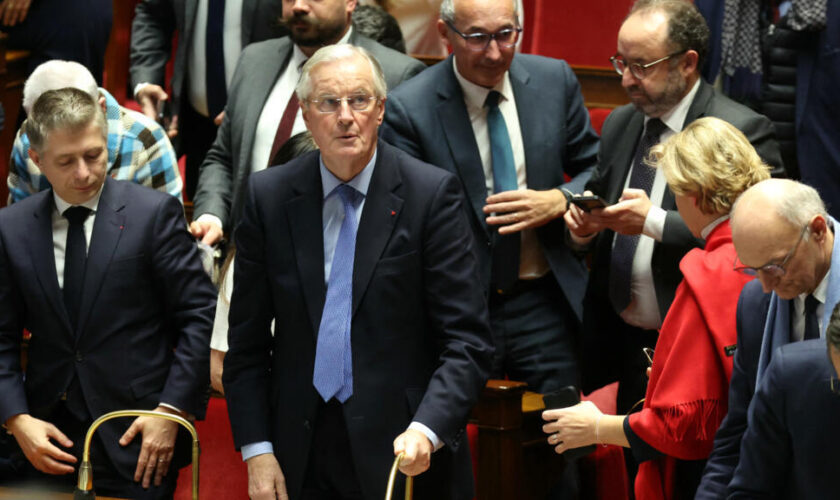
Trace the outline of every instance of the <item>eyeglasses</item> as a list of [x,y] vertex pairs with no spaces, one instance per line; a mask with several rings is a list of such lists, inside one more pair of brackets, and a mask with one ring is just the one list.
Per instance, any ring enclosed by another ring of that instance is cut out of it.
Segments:
[[783,277],[786,271],[785,266],[795,253],[809,227],[807,224],[803,228],[797,241],[793,248],[789,251],[780,264],[767,264],[758,268],[749,266],[737,265],[739,262],[737,255],[733,268],[734,270],[750,276],[757,276],[760,271],[774,278],[778,278]]
[[634,63],[628,64],[626,60],[617,54],[611,57],[610,60],[615,70],[619,75],[623,75],[626,68],[629,68],[632,75],[637,79],[642,80],[647,76],[647,70],[656,65],[686,52],[687,48],[670,54],[664,57],[646,64]]
[[358,111],[362,112],[370,109],[372,103],[379,100],[378,97],[365,94],[357,94],[345,97],[338,97],[326,95],[321,96],[317,99],[307,99],[307,102],[316,104],[316,109],[322,113],[336,113],[341,107],[342,101],[347,102],[348,106],[354,111]]
[[501,47],[507,48],[514,47],[522,31],[521,27],[503,29],[494,33],[477,33],[465,34],[458,30],[450,21],[446,21],[447,26],[464,39],[466,44],[469,49],[476,52],[486,50],[492,40],[496,40],[497,44]]
[[838,381],[837,377],[832,376],[830,379],[830,389],[833,394],[840,396],[840,381]]

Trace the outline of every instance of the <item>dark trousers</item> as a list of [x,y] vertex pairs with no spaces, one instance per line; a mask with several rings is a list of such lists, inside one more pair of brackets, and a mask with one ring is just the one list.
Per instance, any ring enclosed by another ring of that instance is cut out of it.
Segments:
[[[93,487],[97,495],[140,500],[163,500],[172,498],[177,484],[178,467],[172,466],[160,485],[156,488],[153,483],[148,489],[143,489],[140,483],[135,483],[132,478],[125,478],[114,468],[98,435],[94,435],[91,443],[90,460],[93,467]],[[78,471],[81,460],[85,434],[93,419],[81,420],[60,403],[49,420],[57,426],[73,443],[72,448],[64,450],[78,458],[72,474],[58,476],[45,474],[35,469],[25,458],[18,447],[12,456],[23,465],[23,470],[18,481],[9,484],[15,487],[43,489],[61,492],[72,493],[77,483]],[[143,436],[137,435],[134,440],[140,440]]]
[[206,155],[216,138],[218,128],[213,121],[213,117],[205,117],[194,110],[190,104],[187,96],[183,94],[179,120],[177,142],[179,155],[186,155],[185,168],[184,191],[188,200],[194,201],[200,171],[200,167],[204,160]]
[[363,496],[354,467],[348,434],[341,404],[332,398],[329,402],[321,405],[315,423],[312,444],[301,496],[302,500],[363,500]]
[[579,375],[576,355],[575,336],[579,326],[574,314],[553,275],[549,272],[546,276],[535,280],[519,281],[509,292],[502,294],[492,291],[489,300],[490,319],[495,349],[492,378],[503,378],[507,376],[511,379],[528,383],[528,389],[541,393],[552,392],[569,385],[579,386]]

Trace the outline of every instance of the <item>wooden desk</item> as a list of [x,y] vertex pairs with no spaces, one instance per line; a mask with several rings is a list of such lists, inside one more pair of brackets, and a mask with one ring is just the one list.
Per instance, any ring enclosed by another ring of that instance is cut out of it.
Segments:
[[[72,494],[60,493],[53,493],[35,492],[30,490],[9,488],[0,487],[0,500],[72,500],[73,496]],[[121,500],[111,497],[105,497],[97,495],[97,500]]]

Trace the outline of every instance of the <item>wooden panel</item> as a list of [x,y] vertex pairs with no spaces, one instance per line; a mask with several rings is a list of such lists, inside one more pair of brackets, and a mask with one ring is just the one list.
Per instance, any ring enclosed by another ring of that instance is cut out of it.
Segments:
[[572,67],[580,83],[585,104],[587,108],[614,108],[628,103],[629,99],[621,85],[621,77],[611,68],[605,68],[588,66],[574,65]]
[[7,39],[5,34],[0,34],[0,94],[0,98],[5,114],[5,121],[3,129],[0,133],[0,207],[5,206],[8,198],[8,189],[6,181],[9,170],[9,161],[15,135],[17,131],[17,123],[22,104],[22,93],[27,71],[27,66],[29,53],[25,51],[6,50],[6,43]]

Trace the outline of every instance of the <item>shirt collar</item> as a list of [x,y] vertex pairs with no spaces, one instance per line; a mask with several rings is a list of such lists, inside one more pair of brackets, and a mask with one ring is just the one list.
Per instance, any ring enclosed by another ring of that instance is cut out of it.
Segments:
[[[685,120],[690,107],[699,89],[700,83],[699,77],[693,87],[679,102],[679,103],[666,113],[659,118],[668,128],[675,133],[679,132],[683,129]],[[649,121],[650,117],[645,116],[645,125]]]
[[513,92],[509,77],[509,71],[506,71],[502,80],[491,89],[486,88],[476,84],[468,80],[459,73],[455,59],[453,55],[452,62],[455,75],[464,95],[465,101],[468,106],[480,109],[484,107],[487,96],[491,90],[497,90],[501,95],[503,100],[513,100]]
[[73,205],[62,199],[53,189],[53,193],[55,206],[59,214],[63,214],[65,211],[73,206],[83,206],[96,213],[101,194],[104,187],[104,182],[94,197],[84,203],[77,205]]
[[[812,294],[820,303],[825,304],[826,302],[829,273],[827,272],[821,281]],[[807,294],[802,294],[800,297],[804,300],[807,296]]]
[[702,229],[701,234],[702,239],[706,240],[713,230],[718,226],[729,218],[729,214],[726,214],[716,219]]
[[345,182],[338,178],[327,169],[323,162],[323,158],[319,156],[319,165],[324,199],[331,195],[336,187],[341,184],[347,184],[366,197],[374,169],[378,151],[374,151],[372,158],[362,170],[362,171],[350,180]]

